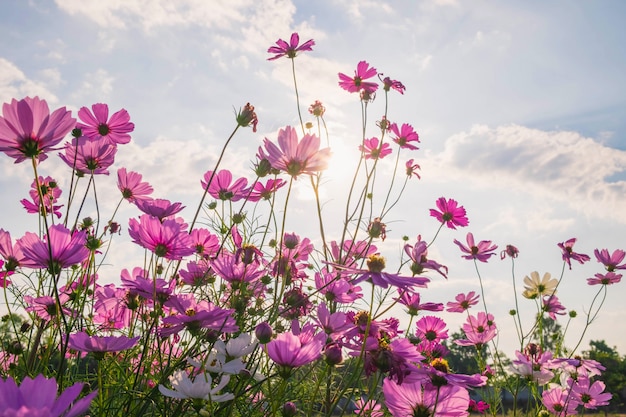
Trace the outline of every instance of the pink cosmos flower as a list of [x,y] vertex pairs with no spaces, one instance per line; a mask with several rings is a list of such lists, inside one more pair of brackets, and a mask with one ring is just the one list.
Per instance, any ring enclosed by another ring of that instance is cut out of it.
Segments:
[[109,175],[108,168],[113,164],[117,149],[115,144],[104,141],[94,141],[84,136],[73,139],[71,143],[66,143],[63,153],[59,154],[60,158],[70,167],[83,174],[102,174]]
[[430,215],[436,218],[439,222],[446,224],[448,228],[454,229],[458,226],[463,227],[468,226],[469,221],[466,215],[466,211],[463,206],[459,206],[456,200],[440,197],[436,202],[437,208],[440,210],[430,209]]
[[476,305],[479,299],[479,295],[476,295],[475,291],[471,291],[467,294],[459,293],[455,298],[456,302],[448,302],[446,311],[451,312],[457,312],[461,313],[469,309],[472,305]]
[[109,118],[109,109],[107,104],[100,103],[92,104],[92,112],[87,107],[83,107],[79,110],[78,115],[81,121],[76,124],[77,128],[81,129],[83,134],[93,140],[104,139],[107,143],[116,144],[125,144],[130,142],[131,138],[129,134],[134,130],[134,125],[130,120],[130,116],[124,108],[116,112]]
[[493,315],[484,312],[480,312],[475,316],[469,315],[466,322],[462,327],[466,338],[455,340],[455,343],[461,346],[482,346],[493,339],[497,334],[497,330]]
[[607,249],[602,249],[600,252],[598,249],[594,249],[594,254],[599,262],[605,265],[606,270],[609,272],[613,272],[617,269],[623,270],[626,269],[626,263],[620,264],[626,256],[626,252],[622,250],[616,249],[610,256]]
[[234,309],[224,309],[209,302],[204,300],[197,302],[192,294],[186,294],[173,297],[168,300],[167,305],[174,308],[171,314],[162,319],[163,326],[159,330],[159,335],[166,337],[173,334],[176,334],[185,329],[189,330],[192,334],[204,329],[212,330],[219,333],[234,333],[239,329],[233,316]]
[[[384,373],[399,383],[403,383],[406,377],[416,370],[415,364],[420,362],[425,359],[418,351],[416,347],[406,338],[395,338],[390,342],[391,337],[383,333],[378,333],[378,336],[368,336],[365,342],[365,351],[364,368],[366,377],[377,371]],[[363,348],[360,343],[350,347],[354,351],[350,352],[352,356],[359,356]]]
[[132,274],[126,269],[121,270],[121,278],[122,286],[128,290],[130,295],[143,297],[144,299],[156,301],[163,303],[167,301],[172,295],[176,284],[176,280],[167,281],[161,278],[149,278],[147,272],[140,267],[133,268]]
[[340,270],[342,274],[355,275],[351,282],[355,284],[365,281],[369,281],[374,285],[382,288],[386,288],[390,285],[403,289],[419,287],[425,288],[430,279],[425,277],[418,277],[414,276],[410,277],[397,274],[389,273],[382,271],[385,267],[385,258],[377,254],[369,256],[366,262],[367,269],[348,267],[336,264],[330,264]]
[[161,221],[178,213],[186,207],[179,202],[175,202],[173,203],[166,199],[142,199],[140,200],[135,200],[135,205],[143,212],[149,215],[157,218]]
[[321,328],[323,332],[329,335],[335,341],[349,326],[346,313],[340,312],[331,313],[326,304],[323,302],[317,307],[317,317],[314,318],[315,323]]
[[134,202],[138,200],[148,200],[150,199],[149,195],[153,193],[153,189],[148,182],[142,182],[142,175],[133,171],[128,171],[123,167],[117,170],[117,174],[118,180],[117,185],[123,197],[130,202]]
[[555,386],[542,392],[542,402],[550,414],[559,417],[564,417],[577,414],[576,408],[580,404],[572,396],[569,391],[559,386]]
[[122,288],[118,288],[113,284],[109,284],[104,286],[98,286],[95,291],[94,296],[95,300],[94,307],[94,314],[93,319],[94,323],[101,325],[105,329],[121,329],[129,327],[131,323],[132,311],[128,307],[127,295],[128,291]]
[[588,377],[580,377],[571,383],[571,389],[573,398],[578,402],[586,409],[595,409],[598,407],[608,405],[611,398],[612,398],[612,394],[604,392],[606,385],[601,381],[594,381],[592,384]]
[[232,181],[232,173],[228,170],[221,170],[215,174],[210,170],[205,173],[201,184],[204,190],[208,189],[208,193],[214,198],[223,201],[238,201],[247,196],[248,190],[245,188],[247,184],[247,179],[242,177],[233,182]]
[[421,236],[418,236],[415,244],[413,245],[406,244],[404,247],[404,251],[412,262],[410,267],[411,271],[414,275],[419,275],[429,269],[437,272],[447,279],[448,268],[447,267],[436,262],[428,259],[428,244],[424,241],[421,240]]
[[444,339],[448,339],[448,335],[445,321],[440,318],[433,316],[425,316],[416,322],[416,336],[421,340],[427,340],[430,342],[439,342]]
[[392,140],[396,143],[402,148],[414,150],[420,149],[410,142],[415,142],[419,143],[419,137],[410,124],[404,123],[399,129],[397,123],[392,123],[389,128],[395,137],[392,137]]
[[[58,210],[64,205],[55,205],[62,193],[62,191],[55,180],[49,176],[45,177],[39,176],[38,181],[34,180],[29,191],[31,201],[25,199],[19,200],[28,213],[39,214],[53,214],[60,218],[62,213]],[[38,187],[41,191],[44,201],[43,208],[40,199]]]
[[408,314],[413,316],[418,315],[420,311],[442,311],[444,307],[442,303],[421,303],[421,297],[419,293],[415,292],[415,293],[408,290],[402,290],[398,289],[399,297],[394,300],[398,301],[401,304],[405,305],[408,309]]
[[384,413],[382,410],[381,404],[377,403],[376,401],[371,399],[367,400],[360,398],[355,401],[355,408],[354,413],[359,416],[378,417],[384,417]]
[[316,135],[306,134],[299,140],[295,128],[287,125],[284,129],[280,129],[278,135],[278,147],[267,138],[264,139],[264,146],[268,154],[266,157],[261,148],[259,148],[259,153],[268,160],[273,168],[283,171],[295,178],[302,174],[313,175],[326,169],[328,165],[328,160],[331,153],[329,148],[320,149],[320,140]]
[[374,93],[378,89],[378,84],[374,82],[364,81],[377,75],[376,69],[372,67],[365,61],[360,61],[357,65],[354,77],[350,77],[342,73],[338,74],[340,80],[338,85],[345,90],[352,93],[364,91],[368,94]]
[[562,257],[564,261],[568,264],[570,271],[572,267],[571,262],[572,259],[582,264],[583,264],[591,259],[588,255],[584,254],[577,253],[573,251],[573,246],[577,240],[576,238],[572,238],[564,242],[556,244],[562,251]]
[[287,184],[285,180],[279,179],[268,179],[264,185],[262,182],[256,182],[252,190],[248,196],[247,200],[252,202],[256,202],[262,200],[270,200],[277,190],[281,188]]
[[54,378],[48,379],[41,374],[34,378],[24,377],[19,387],[12,377],[0,378],[0,409],[5,416],[35,416],[58,417],[76,417],[84,414],[88,409],[93,398],[97,395],[97,391],[93,391],[82,398],[77,400],[85,384],[79,382],[67,388],[57,397],[58,385]]
[[362,297],[361,287],[352,285],[348,280],[341,278],[337,278],[335,274],[327,273],[315,273],[315,282],[316,288],[328,301],[340,303],[351,303]]
[[[13,271],[4,271],[0,270],[0,288],[4,288],[8,287],[11,283],[11,281],[9,281],[7,277],[13,274]],[[4,261],[0,260],[0,269],[4,266]]]
[[191,246],[191,241],[189,235],[185,230],[186,225],[180,223],[173,219],[166,219],[161,222],[156,218],[145,214],[140,217],[139,221],[132,219],[129,220],[129,235],[133,240],[133,242],[151,251],[158,257],[162,257],[172,260],[180,260],[184,257],[195,253],[195,248]]
[[292,332],[285,332],[277,335],[275,339],[269,342],[266,346],[266,351],[271,360],[279,366],[279,374],[285,379],[290,376],[292,370],[310,363],[316,360],[321,356],[326,336],[323,332],[308,340],[303,335],[297,336]]
[[98,353],[113,352],[117,352],[130,349],[135,346],[140,338],[139,336],[131,338],[123,335],[119,336],[91,336],[85,332],[80,332],[69,335],[69,348],[77,351]]
[[11,237],[10,232],[4,230],[0,228],[0,255],[6,260],[5,269],[11,272],[16,270],[25,260],[24,256],[18,244],[17,243],[13,244]]
[[535,355],[531,355],[516,351],[515,354],[517,359],[512,361],[509,370],[515,374],[525,377],[527,380],[536,382],[540,385],[545,385],[554,377],[554,373],[549,370],[550,362],[552,358],[551,352],[542,352]]
[[316,117],[322,117],[324,114],[326,109],[323,105],[319,100],[315,100],[315,102],[314,103],[310,105],[308,110],[310,114]]
[[191,231],[190,236],[192,243],[192,245],[195,249],[197,254],[204,256],[211,255],[215,254],[220,247],[219,238],[215,235],[211,233],[208,229],[201,228],[197,228]]
[[0,118],[0,151],[15,159],[15,164],[33,158],[41,162],[47,158],[46,152],[51,150],[62,141],[66,134],[74,128],[76,120],[71,117],[71,112],[64,107],[57,109],[51,115],[47,102],[36,97],[32,98],[28,97],[18,101],[14,99],[9,103],[3,103],[3,114]]
[[588,285],[610,285],[621,282],[622,274],[617,274],[613,272],[608,272],[604,274],[599,273],[595,274],[595,278],[588,278],[587,281]]
[[549,296],[545,296],[542,300],[542,311],[547,312],[552,320],[556,320],[556,315],[566,315],[566,309],[560,302],[557,296],[553,294],[553,295]]
[[417,171],[422,168],[417,164],[414,164],[414,159],[409,159],[405,164],[407,177],[412,178],[412,176],[416,176],[418,179],[422,179]]
[[412,383],[406,382],[399,384],[390,379],[383,380],[383,392],[386,405],[390,413],[395,417],[420,416],[455,417],[464,417],[468,416],[469,395],[467,389],[452,385],[447,385],[437,388],[428,385],[418,381]]
[[468,406],[468,411],[472,412],[476,412],[481,414],[485,414],[485,413],[490,407],[489,403],[487,403],[481,400],[482,401],[476,401],[472,399],[470,399],[469,408]]
[[387,143],[380,143],[379,139],[375,137],[368,139],[364,139],[362,144],[359,145],[359,149],[364,155],[365,159],[382,159],[388,155],[392,153],[391,146]]
[[71,299],[67,293],[60,293],[59,298],[60,306],[56,299],[50,296],[46,296],[34,297],[25,295],[23,299],[26,305],[26,311],[34,313],[44,321],[49,321],[58,314],[61,308],[65,315],[71,315],[72,311],[65,307],[65,304]]
[[461,250],[462,252],[468,255],[461,255],[465,259],[471,260],[473,259],[478,260],[482,262],[486,262],[491,256],[495,255],[495,250],[497,249],[497,245],[492,245],[491,241],[484,240],[479,242],[478,244],[475,244],[474,238],[472,233],[468,233],[466,237],[467,242],[467,246],[463,245],[462,243],[455,239],[454,242]]
[[211,263],[212,268],[218,276],[228,282],[249,283],[253,283],[260,280],[268,272],[263,268],[262,268],[259,262],[255,261],[247,263],[242,262],[241,258],[226,252],[221,252]]
[[[391,89],[398,91],[399,93],[403,95],[406,88],[400,81],[390,79],[390,77],[384,77],[386,78],[382,79],[384,92],[385,91],[389,91]],[[379,78],[380,79],[383,74],[381,73],[382,74],[378,74]]]
[[311,39],[305,42],[301,45],[299,45],[299,34],[295,31],[291,36],[289,43],[280,38],[276,43],[277,46],[272,46],[268,49],[267,53],[276,54],[272,57],[268,58],[268,60],[274,60],[284,57],[292,59],[295,58],[298,52],[307,51],[312,51],[312,48],[315,44],[314,40]]
[[58,225],[49,226],[49,232],[42,241],[35,233],[27,232],[22,238],[18,239],[17,243],[24,256],[23,266],[34,268],[46,268],[50,273],[55,275],[59,273],[62,268],[66,268],[81,263],[86,260],[89,255],[89,250],[85,247],[86,237],[87,235],[85,231],[77,231],[73,233],[68,229],[59,223]]

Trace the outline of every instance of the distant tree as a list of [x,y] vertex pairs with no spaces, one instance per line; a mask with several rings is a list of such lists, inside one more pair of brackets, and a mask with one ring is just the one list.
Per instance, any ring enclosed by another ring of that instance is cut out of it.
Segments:
[[585,358],[596,360],[602,364],[606,369],[599,378],[606,384],[606,391],[610,392],[613,396],[607,411],[618,411],[622,412],[626,411],[626,356],[620,355],[615,347],[608,346],[604,340],[590,340],[590,350],[582,352]]
[[[466,338],[462,332],[455,332],[450,336],[449,341],[444,341],[443,343],[450,352],[446,359],[450,367],[455,373],[468,374],[473,374],[481,372],[478,365],[476,348],[472,346],[462,346],[458,345],[453,341]],[[483,346],[481,354],[484,359],[486,356],[486,346]]]

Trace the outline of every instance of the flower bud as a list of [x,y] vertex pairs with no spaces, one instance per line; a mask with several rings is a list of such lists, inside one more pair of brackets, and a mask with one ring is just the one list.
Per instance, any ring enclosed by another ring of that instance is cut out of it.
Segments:
[[255,329],[255,335],[261,344],[266,344],[271,341],[273,335],[273,331],[271,326],[266,322],[262,322],[257,325]]

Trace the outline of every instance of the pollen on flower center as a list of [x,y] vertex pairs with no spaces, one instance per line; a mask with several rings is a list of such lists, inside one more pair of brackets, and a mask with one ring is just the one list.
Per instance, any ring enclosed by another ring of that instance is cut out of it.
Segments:
[[385,258],[380,255],[376,254],[369,256],[367,263],[367,266],[370,272],[376,273],[380,273],[385,267]]
[[431,366],[437,370],[438,370],[445,373],[449,373],[450,371],[448,361],[442,358],[436,358],[431,362]]

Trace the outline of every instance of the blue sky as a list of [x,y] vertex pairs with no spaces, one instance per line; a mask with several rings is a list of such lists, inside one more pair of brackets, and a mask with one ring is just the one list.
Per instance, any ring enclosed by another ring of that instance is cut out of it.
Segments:
[[[294,31],[317,42],[314,51],[297,57],[296,64],[303,108],[317,99],[324,101],[336,160],[357,149],[361,108],[355,97],[337,88],[337,72],[352,73],[360,59],[407,85],[406,95],[393,95],[389,113],[393,121],[412,124],[419,133],[423,146],[413,156],[422,167],[422,181],[411,183],[404,200],[390,215],[386,250],[397,254],[402,235],[432,237],[437,225],[426,215],[438,196],[453,197],[467,208],[471,223],[468,229],[443,233],[432,248],[432,256],[453,270],[447,282],[437,281],[423,296],[430,301],[448,302],[459,291],[475,289],[478,283],[471,264],[461,260],[452,239],[463,240],[467,230],[502,247],[511,242],[521,249],[516,271],[518,282],[533,270],[559,275],[562,261],[556,243],[577,236],[577,250],[592,255],[594,248],[626,249],[626,53],[625,34],[626,3],[619,1],[413,1],[343,1],[296,2],[280,0],[203,1],[195,0],[55,1],[11,1],[0,5],[0,101],[38,94],[54,107],[63,106],[74,109],[106,101],[112,109],[127,108],[136,127],[132,143],[118,152],[117,164],[140,172],[156,188],[155,196],[197,205],[200,176],[213,164],[223,142],[234,126],[233,110],[251,101],[259,116],[259,132],[242,131],[227,155],[227,165],[239,174],[252,176],[246,171],[264,137],[274,138],[279,127],[297,123],[290,66],[286,59],[268,63],[266,49],[279,38],[287,38]],[[11,221],[1,226],[17,236],[35,225],[18,204],[31,182],[28,167],[0,157],[0,188],[7,201],[0,208],[0,217]],[[625,282],[610,288],[604,310],[585,338],[603,339],[626,353],[625,288]],[[488,298],[499,322],[508,324],[512,298],[509,264],[496,259],[481,267]],[[601,270],[595,260],[567,272],[559,296],[568,309],[586,312],[592,299],[584,280]],[[332,214],[344,193],[341,186],[348,171],[336,166],[328,175],[326,212]],[[303,186],[289,219],[310,216],[307,191]],[[582,331],[583,317],[571,324],[567,340],[572,346]],[[371,104],[372,118],[382,115],[382,99]],[[64,177],[63,167],[50,165],[50,175]],[[512,356],[507,334],[502,333],[503,350]],[[113,178],[101,190],[115,192]],[[116,255],[124,262],[127,250],[120,247]],[[532,304],[526,304],[525,315],[532,314]],[[115,280],[114,269],[106,279]]]

